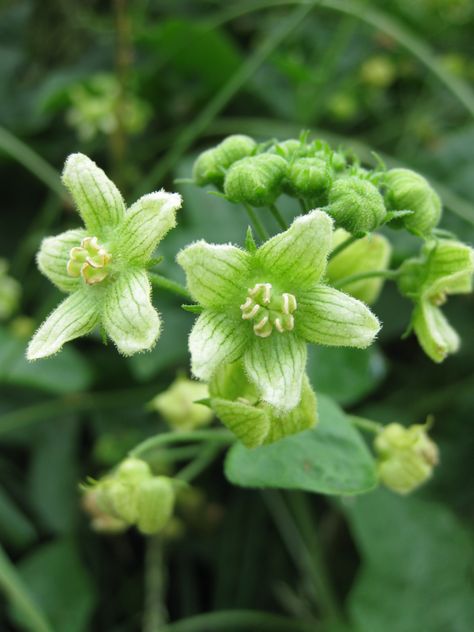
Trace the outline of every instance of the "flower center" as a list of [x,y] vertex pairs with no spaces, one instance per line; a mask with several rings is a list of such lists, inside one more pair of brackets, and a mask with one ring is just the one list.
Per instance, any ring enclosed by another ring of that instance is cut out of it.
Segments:
[[240,307],[243,319],[255,321],[253,327],[254,333],[258,336],[264,338],[270,336],[274,327],[280,334],[294,329],[294,318],[293,314],[297,308],[297,302],[294,295],[287,293],[281,293],[274,292],[270,283],[257,283],[253,288],[248,290],[247,300]]
[[87,284],[92,285],[99,283],[107,277],[110,271],[108,265],[112,258],[105,248],[98,243],[97,237],[85,237],[82,241],[80,246],[72,248],[70,252],[70,257],[67,266],[67,271],[70,276],[75,277],[82,277]]
[[446,303],[447,299],[447,297],[446,292],[440,291],[436,293],[431,295],[429,299],[432,304],[439,307]]

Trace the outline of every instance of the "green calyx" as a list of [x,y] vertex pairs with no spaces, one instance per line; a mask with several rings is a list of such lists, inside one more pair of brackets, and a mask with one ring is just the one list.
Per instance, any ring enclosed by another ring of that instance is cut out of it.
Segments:
[[293,314],[297,308],[297,302],[295,296],[289,293],[283,293],[281,294],[274,292],[271,283],[257,283],[253,288],[249,289],[246,301],[240,307],[242,314],[242,319],[254,321],[253,330],[256,335],[263,338],[269,337],[274,329],[280,333],[294,330],[294,318]]

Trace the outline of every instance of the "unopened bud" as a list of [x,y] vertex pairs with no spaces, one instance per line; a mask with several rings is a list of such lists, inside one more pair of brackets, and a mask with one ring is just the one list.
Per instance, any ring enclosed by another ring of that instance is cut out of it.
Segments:
[[158,476],[142,482],[138,487],[136,491],[136,507],[137,511],[136,524],[140,532],[146,535],[154,534],[160,531],[164,528],[171,517],[173,512],[175,500],[175,494],[172,482],[172,479],[162,476]]
[[250,156],[256,146],[256,142],[248,136],[242,135],[231,135],[225,139],[214,148],[208,150],[200,154],[193,166],[193,176],[194,180],[198,186],[204,186],[208,184],[213,184],[221,188],[225,175],[227,169],[235,162],[247,156]]
[[383,199],[377,188],[370,181],[354,176],[345,176],[335,181],[330,190],[328,210],[329,214],[335,219],[337,227],[341,227],[353,234],[359,234],[373,231],[382,223],[386,215],[386,211]]
[[305,157],[307,158],[298,158],[293,161],[288,170],[285,184],[290,194],[306,199],[316,200],[319,206],[325,203],[325,197],[332,183],[332,177],[331,170],[326,160],[317,157],[313,158]]
[[206,406],[195,402],[209,397],[207,385],[196,381],[190,380],[183,376],[179,376],[171,385],[168,389],[154,398],[150,404],[150,407],[160,413],[165,420],[169,425],[177,430],[187,431],[202,427],[210,423],[213,417],[213,411]]
[[282,187],[282,181],[287,169],[287,162],[280,156],[268,153],[242,159],[232,165],[227,174],[224,183],[224,191],[229,200],[236,203],[243,203],[255,207],[270,206],[280,194]]
[[426,430],[426,425],[413,425],[407,428],[397,423],[391,423],[385,427],[375,439],[374,446],[378,456],[378,471],[381,482],[390,489],[401,494],[406,494],[411,492],[430,478],[439,458],[437,446],[428,436]]

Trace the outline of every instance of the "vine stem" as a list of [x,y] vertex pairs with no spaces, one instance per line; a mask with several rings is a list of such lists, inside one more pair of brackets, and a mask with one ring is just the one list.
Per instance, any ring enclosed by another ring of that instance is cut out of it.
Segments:
[[224,445],[229,445],[235,441],[235,436],[227,430],[196,430],[187,432],[173,432],[161,433],[147,439],[139,444],[129,452],[130,456],[138,457],[161,446],[171,443],[182,443],[195,441],[212,442],[217,442]]
[[328,260],[330,260],[337,256],[339,254],[353,243],[359,239],[359,238],[353,235],[351,235],[342,242],[335,248],[332,251],[329,255]]
[[260,240],[264,242],[270,237],[265,227],[261,221],[258,217],[253,207],[247,204],[243,205],[252,224],[252,225]]
[[148,274],[153,285],[159,288],[164,289],[168,291],[190,300],[193,300],[189,292],[184,286],[177,282],[171,280],[157,273],[153,272],[149,272]]
[[185,482],[189,483],[193,480],[210,465],[217,456],[223,445],[214,442],[210,442],[204,446],[200,453],[197,457],[181,470],[177,473],[175,477]]
[[157,535],[148,537],[147,542],[145,558],[145,603],[142,632],[161,632],[167,621],[167,613],[165,603],[165,593],[166,583],[163,540],[160,535]]
[[381,432],[383,428],[383,425],[377,422],[372,421],[361,417],[351,415],[348,416],[350,423],[364,431],[374,434],[377,434]]
[[25,620],[24,625],[29,632],[53,632],[53,629],[37,606],[17,572],[14,566],[0,546],[0,586],[10,601],[22,614]]
[[367,279],[374,278],[396,279],[399,275],[399,272],[395,270],[385,270],[376,270],[358,273],[344,277],[332,285],[336,288],[340,288],[355,282]]
[[288,226],[286,222],[278,209],[275,204],[273,204],[268,207],[274,218],[278,224],[283,230],[287,230]]

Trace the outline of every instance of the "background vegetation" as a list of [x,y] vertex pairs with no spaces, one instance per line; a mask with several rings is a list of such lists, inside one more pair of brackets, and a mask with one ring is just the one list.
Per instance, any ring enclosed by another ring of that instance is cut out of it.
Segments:
[[[474,483],[473,456],[474,352],[472,296],[450,301],[447,314],[463,337],[462,351],[439,367],[430,363],[412,337],[401,342],[411,307],[388,286],[375,310],[386,324],[377,346],[367,351],[319,350],[312,360],[313,385],[354,413],[384,422],[421,423],[429,412],[435,416],[433,435],[441,449],[441,463],[432,482],[409,499],[382,491],[339,501],[313,494],[250,491],[233,487],[223,478],[221,459],[196,480],[196,492],[162,551],[133,532],[109,538],[93,533],[80,507],[78,483],[88,475],[99,475],[120,460],[134,444],[165,426],[144,404],[188,367],[187,334],[194,318],[179,309],[180,300],[162,292],[159,301],[167,327],[155,351],[126,360],[94,338],[78,342],[54,358],[28,366],[24,358],[25,342],[33,329],[58,301],[57,291],[35,269],[34,256],[42,237],[78,224],[58,177],[66,155],[76,150],[89,154],[114,177],[130,201],[149,190],[179,188],[185,199],[179,227],[164,242],[162,272],[182,281],[173,259],[178,248],[195,238],[242,243],[247,221],[242,210],[190,185],[173,183],[175,178],[189,177],[194,155],[228,133],[241,132],[260,138],[297,136],[302,127],[338,146],[352,147],[366,161],[408,166],[426,174],[442,197],[446,207],[443,225],[469,243],[474,241],[473,115],[474,110],[472,42],[474,35],[474,4],[469,0],[421,0],[285,2],[276,0],[186,1],[4,0],[0,10],[0,163],[2,178],[0,249],[21,289],[17,309],[0,327],[0,538],[5,551],[0,557],[0,583],[6,591],[0,615],[1,630],[44,630],[41,611],[57,632],[86,632],[254,630],[393,632],[469,632],[474,621],[473,554]],[[395,262],[413,250],[416,244],[404,235],[396,240]],[[154,619],[160,603],[171,621],[188,618],[187,622],[158,627]],[[24,601],[27,592],[34,596],[37,612]]]

